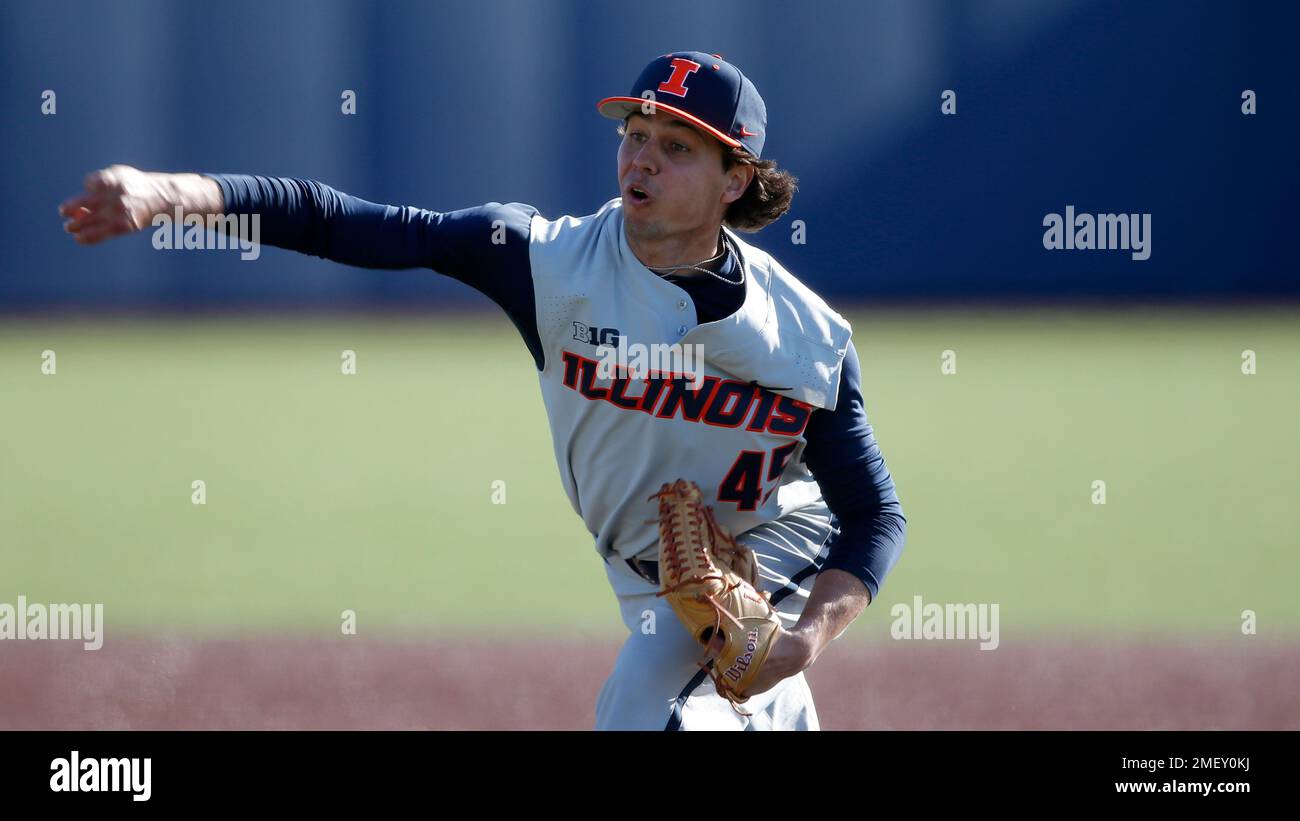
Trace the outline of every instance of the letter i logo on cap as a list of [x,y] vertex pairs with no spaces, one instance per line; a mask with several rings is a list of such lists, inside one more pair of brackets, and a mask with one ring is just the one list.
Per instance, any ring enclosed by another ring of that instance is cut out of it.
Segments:
[[670,64],[673,70],[668,80],[659,84],[659,91],[685,98],[688,91],[684,84],[688,76],[701,68],[701,64],[684,58],[674,58]]

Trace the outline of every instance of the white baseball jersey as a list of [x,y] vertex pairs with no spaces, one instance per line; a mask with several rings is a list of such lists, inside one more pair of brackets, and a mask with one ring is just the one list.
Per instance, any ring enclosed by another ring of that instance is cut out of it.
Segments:
[[[767,254],[726,229],[743,265],[746,294],[739,312],[699,326],[689,294],[646,268],[631,251],[624,233],[621,200],[616,197],[588,217],[533,218],[529,253],[536,301],[537,327],[546,360],[539,376],[561,478],[572,505],[585,522],[601,555],[653,559],[658,554],[657,505],[647,499],[665,483],[682,477],[700,484],[722,525],[736,535],[821,499],[820,488],[801,460],[805,429],[814,408],[835,409],[841,364],[851,333],[850,324]],[[627,345],[699,345],[703,355],[703,385],[642,374],[602,376],[598,363],[601,343],[614,346],[620,338]]]

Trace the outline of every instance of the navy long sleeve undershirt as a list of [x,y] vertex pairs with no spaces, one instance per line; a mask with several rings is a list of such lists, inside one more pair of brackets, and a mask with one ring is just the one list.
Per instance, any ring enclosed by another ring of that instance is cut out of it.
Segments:
[[[538,209],[519,203],[494,203],[446,213],[367,202],[311,180],[241,175],[207,174],[222,187],[226,214],[260,214],[260,242],[365,268],[392,269],[429,268],[478,289],[501,307],[518,329],[539,371],[545,364],[536,322],[535,301],[528,252],[531,222]],[[860,365],[855,348],[850,341],[842,369],[836,410],[815,410],[806,429],[804,457],[840,527],[822,569],[837,568],[860,578],[875,600],[881,583],[897,560],[905,541],[906,523],[894,485],[869,424],[862,399]],[[744,292],[740,281],[725,282],[713,276],[670,276],[670,280],[692,295],[700,323],[720,318],[738,309]],[[734,261],[729,259],[718,271],[724,276],[734,275]]]

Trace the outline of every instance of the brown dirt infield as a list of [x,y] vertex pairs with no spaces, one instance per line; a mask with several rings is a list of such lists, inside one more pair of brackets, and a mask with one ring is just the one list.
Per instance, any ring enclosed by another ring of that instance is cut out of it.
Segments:
[[[483,641],[479,643],[256,640],[165,639],[118,640],[90,653],[74,642],[3,641],[0,645],[0,729],[586,729],[592,725],[595,698],[617,652],[617,641],[555,643]],[[1043,640],[982,653],[969,643],[890,642],[871,644],[836,641],[808,674],[824,730],[938,729],[1300,729],[1300,645],[1243,639],[1210,644],[1187,641],[1064,642]]]

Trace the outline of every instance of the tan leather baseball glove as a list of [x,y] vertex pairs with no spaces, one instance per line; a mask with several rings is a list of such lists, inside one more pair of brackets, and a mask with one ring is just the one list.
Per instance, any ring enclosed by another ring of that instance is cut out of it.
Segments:
[[663,486],[651,499],[659,499],[659,545],[660,591],[689,632],[706,649],[716,635],[725,641],[711,668],[702,662],[714,681],[718,693],[729,700],[738,712],[749,715],[737,706],[748,700],[745,691],[767,658],[781,621],[766,595],[756,590],[758,566],[752,551],[739,543],[715,521],[712,509],[703,503],[703,494],[695,483],[681,479]]

